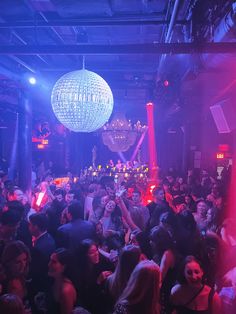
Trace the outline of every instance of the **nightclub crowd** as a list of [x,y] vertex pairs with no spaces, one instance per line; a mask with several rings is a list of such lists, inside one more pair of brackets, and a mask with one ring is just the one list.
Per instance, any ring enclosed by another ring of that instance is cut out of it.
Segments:
[[181,177],[173,170],[160,176],[158,186],[152,185],[152,202],[146,202],[142,186],[134,181],[114,182],[114,176],[105,176],[96,181],[75,181],[72,175],[66,183],[56,186],[50,173],[35,178],[32,201],[23,192],[19,186],[7,179],[6,175],[2,174],[0,184],[0,313],[5,314],[43,314],[68,314],[72,313],[113,314],[182,314],[193,313],[234,314],[236,306],[236,251],[235,222],[225,217],[225,210],[229,174],[223,173],[220,179],[204,170],[197,173],[189,170],[186,176]]

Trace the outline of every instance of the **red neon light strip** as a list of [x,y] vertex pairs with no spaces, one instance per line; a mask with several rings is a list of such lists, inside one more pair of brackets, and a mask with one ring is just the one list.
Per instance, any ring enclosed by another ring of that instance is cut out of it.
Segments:
[[147,103],[146,107],[147,113],[148,132],[149,152],[149,165],[151,177],[151,179],[156,180],[157,178],[157,163],[156,144],[155,140],[154,121],[154,108],[153,103]]

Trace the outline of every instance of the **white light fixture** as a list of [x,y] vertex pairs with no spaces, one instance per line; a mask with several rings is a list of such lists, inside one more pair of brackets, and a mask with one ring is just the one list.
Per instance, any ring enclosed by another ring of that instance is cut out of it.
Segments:
[[140,121],[137,121],[137,123],[132,125],[131,120],[128,121],[123,113],[117,113],[114,117],[111,122],[104,125],[102,133],[102,138],[104,145],[108,146],[109,149],[113,152],[124,152],[128,150],[135,142],[139,133],[140,136],[147,128],[145,125],[141,125]]
[[51,98],[51,102],[53,110],[58,120],[68,129],[75,132],[92,132],[102,127],[107,122],[111,115],[113,108],[113,97],[112,92],[108,84],[102,77],[95,73],[84,69],[76,71],[70,72],[62,76],[56,83],[53,88]]
[[30,84],[33,85],[37,84],[36,83],[36,78],[34,77],[29,77],[29,79],[28,79]]

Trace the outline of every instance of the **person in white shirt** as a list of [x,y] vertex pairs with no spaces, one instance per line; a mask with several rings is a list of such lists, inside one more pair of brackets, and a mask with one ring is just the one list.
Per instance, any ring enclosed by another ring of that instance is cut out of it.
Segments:
[[92,183],[92,184],[89,185],[88,192],[87,196],[85,197],[84,208],[84,219],[87,220],[90,215],[90,214],[92,210],[92,203],[94,198],[97,194],[97,184]]

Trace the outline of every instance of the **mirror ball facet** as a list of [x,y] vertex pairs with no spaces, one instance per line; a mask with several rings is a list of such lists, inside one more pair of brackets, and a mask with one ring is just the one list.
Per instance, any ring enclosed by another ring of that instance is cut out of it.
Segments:
[[65,127],[74,132],[92,132],[102,127],[110,118],[113,108],[113,94],[108,84],[102,77],[95,73],[84,69],[76,71],[70,72],[62,76],[56,83],[53,88],[51,96],[51,104],[56,117]]

